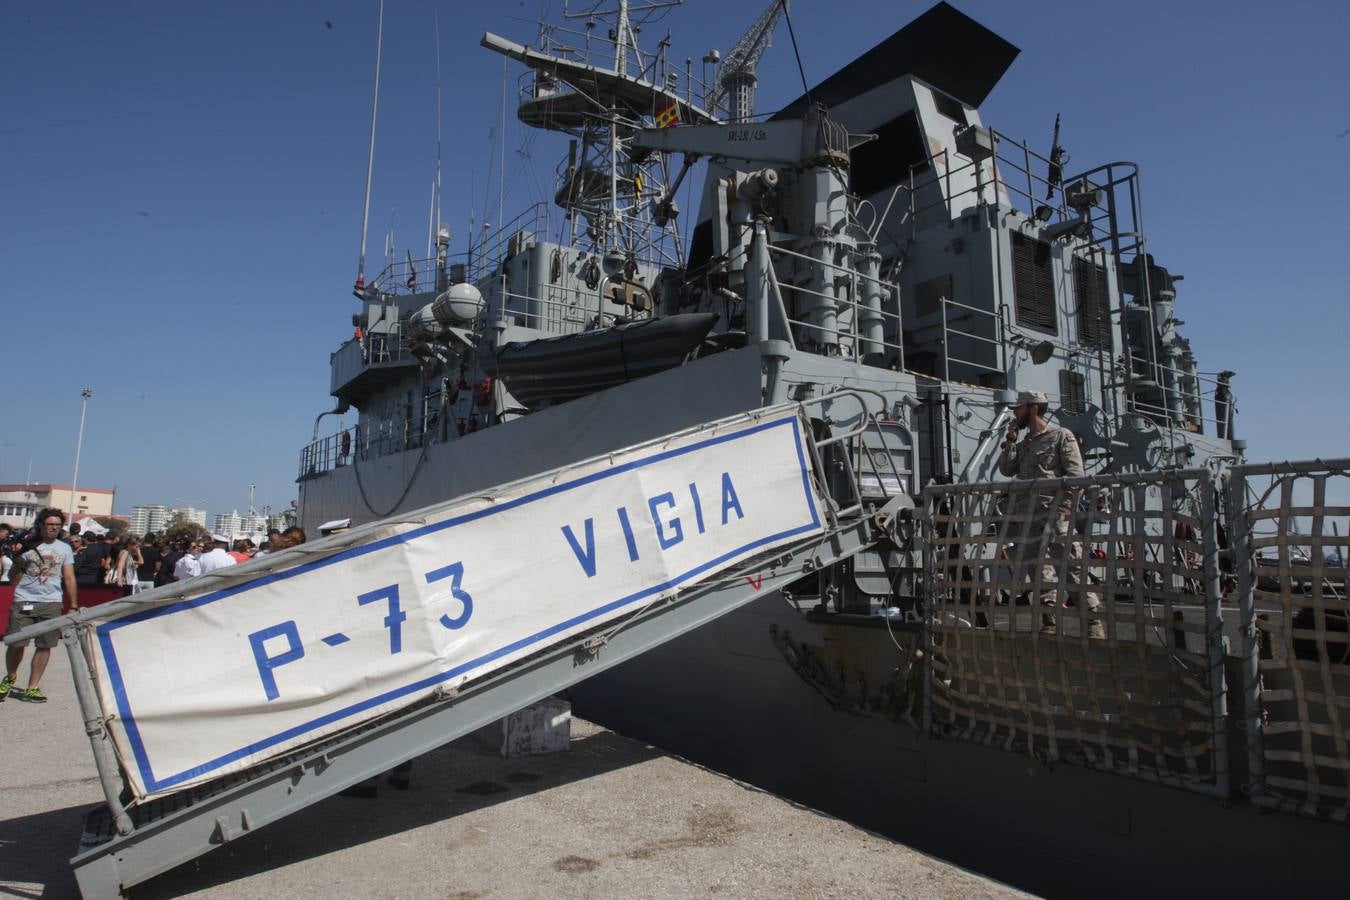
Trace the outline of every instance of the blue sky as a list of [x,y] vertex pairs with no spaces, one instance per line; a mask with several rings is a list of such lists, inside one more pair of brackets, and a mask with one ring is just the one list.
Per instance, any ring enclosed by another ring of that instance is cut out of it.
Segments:
[[[83,387],[92,387],[79,483],[118,489],[117,513],[141,503],[185,503],[218,512],[247,506],[249,482],[257,483],[257,503],[284,507],[294,495],[298,452],[328,401],[328,356],[350,333],[373,69],[376,2],[11,2],[0,5],[0,200],[7,225],[0,244],[0,303],[9,412],[0,428],[0,481],[36,480],[70,483]],[[1150,245],[1159,262],[1184,275],[1177,306],[1204,370],[1236,369],[1241,433],[1253,459],[1350,455],[1341,362],[1350,316],[1342,265],[1350,242],[1350,127],[1347,5],[1332,2],[1061,4],[956,0],[955,5],[1020,47],[1023,53],[983,108],[986,123],[1045,150],[1058,112],[1073,171],[1115,159],[1139,162]],[[495,197],[492,137],[502,85],[502,61],[477,43],[486,29],[529,43],[545,5],[389,0],[368,271],[378,271],[391,221],[399,247],[425,250],[428,198],[435,162],[435,14],[439,11],[445,118],[444,210],[461,251],[470,206],[481,211],[485,191]],[[792,12],[807,77],[818,82],[930,5],[798,0]],[[643,33],[652,44],[670,28],[678,58],[728,48],[765,5],[760,1],[689,2]],[[543,134],[530,141],[507,106],[507,213],[537,199],[565,148],[565,140]],[[761,65],[760,110],[773,110],[801,92],[785,28]],[[508,95],[522,71],[511,65]]]

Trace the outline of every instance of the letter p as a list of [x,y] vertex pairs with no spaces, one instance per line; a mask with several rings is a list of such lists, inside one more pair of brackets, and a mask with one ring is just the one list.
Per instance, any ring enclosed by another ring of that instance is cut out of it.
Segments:
[[[258,670],[268,701],[276,700],[279,695],[273,671],[277,667],[299,660],[305,655],[295,622],[291,620],[250,634],[249,640]],[[268,640],[285,636],[289,648],[275,655],[269,656],[265,644]]]

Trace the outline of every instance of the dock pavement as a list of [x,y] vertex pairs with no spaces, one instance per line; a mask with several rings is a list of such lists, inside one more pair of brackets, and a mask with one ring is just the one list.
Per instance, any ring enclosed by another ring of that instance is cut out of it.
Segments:
[[[997,898],[1023,896],[1010,888],[862,829],[712,772],[582,720],[573,719],[571,748],[561,753],[503,759],[500,723],[418,758],[407,792],[383,784],[373,800],[333,796],[132,889],[131,898],[392,898],[749,897]],[[42,685],[51,700],[41,705],[9,699],[0,712],[0,895],[24,898],[66,898],[79,896],[69,862],[79,842],[83,812],[102,797],[62,648],[57,647]],[[19,683],[27,684],[27,659]]]

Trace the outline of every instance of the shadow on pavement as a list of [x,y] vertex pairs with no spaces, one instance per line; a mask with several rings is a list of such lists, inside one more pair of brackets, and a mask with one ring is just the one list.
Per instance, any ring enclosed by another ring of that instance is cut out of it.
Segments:
[[[373,800],[334,796],[197,858],[134,889],[135,898],[174,897],[224,884],[265,871],[358,846],[490,806],[660,757],[658,750],[605,731],[574,739],[568,752],[508,759],[499,756],[500,725],[493,725],[416,759],[408,791],[393,789],[381,777],[378,794]],[[64,810],[33,818],[37,827],[62,825],[65,837],[46,854],[67,858],[79,838],[79,811]],[[6,825],[0,825],[0,839],[6,834]],[[67,868],[66,881],[74,885]]]
[[76,853],[82,830],[83,816],[91,805],[82,804],[0,821],[0,896],[59,898],[78,897],[78,892],[68,860]]

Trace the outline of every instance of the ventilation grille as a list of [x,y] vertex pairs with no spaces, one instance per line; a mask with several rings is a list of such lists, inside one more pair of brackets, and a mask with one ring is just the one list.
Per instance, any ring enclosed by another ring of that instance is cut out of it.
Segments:
[[1078,307],[1078,322],[1079,340],[1084,345],[1111,350],[1113,346],[1106,272],[1105,268],[1077,257],[1074,262],[1074,284]]
[[1060,411],[1065,414],[1072,415],[1080,415],[1086,411],[1085,377],[1082,373],[1068,370],[1061,370],[1059,374],[1060,390]]
[[1054,292],[1049,245],[1014,231],[1012,235],[1012,249],[1013,276],[1017,323],[1021,326],[1052,334],[1058,334]]

